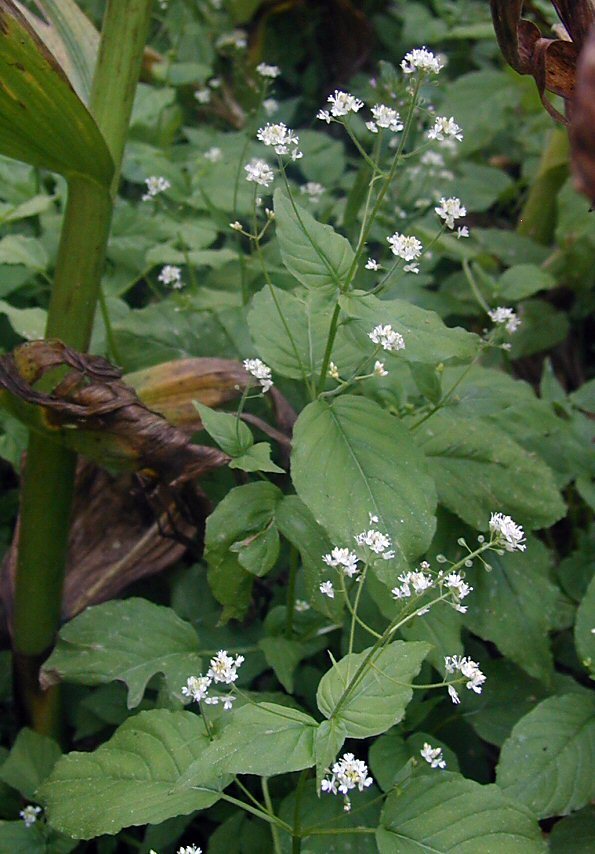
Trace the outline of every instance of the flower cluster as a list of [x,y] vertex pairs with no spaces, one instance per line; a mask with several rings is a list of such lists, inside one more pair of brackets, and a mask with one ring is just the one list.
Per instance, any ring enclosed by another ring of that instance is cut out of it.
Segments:
[[262,77],[274,79],[280,75],[281,71],[279,67],[275,65],[269,65],[263,62],[261,62],[256,68],[257,73]]
[[[358,546],[369,549],[374,554],[381,557],[385,560],[392,560],[395,556],[395,552],[390,548],[392,544],[390,537],[376,529],[370,529],[354,536],[354,538]],[[371,515],[371,523],[379,521],[377,517]]]
[[210,659],[210,665],[206,675],[188,677],[186,684],[181,690],[182,695],[195,702],[203,701],[209,705],[223,704],[223,710],[230,710],[236,697],[231,694],[221,696],[217,695],[210,695],[209,691],[213,683],[233,685],[238,677],[237,670],[244,661],[244,657],[239,655],[234,658],[223,649]]
[[414,594],[419,596],[436,585],[433,577],[425,571],[430,568],[428,562],[422,562],[420,570],[413,572],[409,571],[401,574],[397,579],[402,583],[391,590],[394,599],[399,599],[409,598]]
[[412,74],[417,71],[434,74],[438,74],[444,66],[444,62],[432,52],[423,47],[422,48],[414,49],[407,53],[401,63],[401,69],[406,74]]
[[148,191],[142,196],[142,201],[149,201],[153,199],[158,195],[168,190],[171,186],[169,180],[162,176],[151,176],[145,179],[145,183]]
[[171,285],[172,288],[177,289],[181,289],[183,286],[181,275],[181,270],[179,267],[172,265],[165,265],[162,269],[158,277],[158,280],[165,285]]
[[512,308],[508,307],[498,307],[488,312],[490,319],[497,325],[504,326],[507,332],[511,334],[515,332],[521,324],[521,321]]
[[349,811],[351,807],[348,793],[356,788],[361,792],[373,784],[374,780],[368,773],[368,766],[361,760],[356,760],[353,753],[345,753],[342,758],[335,762],[332,767],[330,776],[321,781],[321,791],[334,795],[341,794],[345,796],[345,810]]
[[395,110],[385,105],[380,104],[372,107],[371,110],[374,120],[366,123],[366,127],[373,133],[378,133],[379,129],[387,129],[394,133],[401,131],[404,126],[400,119],[399,113]]
[[344,91],[336,90],[333,94],[329,96],[327,100],[331,105],[330,111],[326,110],[320,110],[317,115],[317,118],[324,121],[328,124],[332,121],[333,117],[338,118],[349,114],[350,112],[357,113],[364,105],[363,101]]
[[489,523],[489,527],[492,537],[492,543],[497,547],[501,547],[510,552],[526,550],[525,535],[522,527],[514,522],[510,516],[499,513],[492,513]]
[[369,258],[366,263],[365,265],[365,269],[367,269],[375,271],[382,269],[380,264],[374,259],[373,258]]
[[427,135],[429,139],[439,141],[452,140],[463,141],[463,136],[462,128],[455,122],[454,117],[442,117],[438,116],[435,120],[433,127],[428,131]]
[[244,50],[247,46],[247,35],[245,31],[241,29],[233,29],[235,30],[223,34],[217,39],[216,44],[217,49],[221,50],[229,47],[230,48],[238,50]]
[[299,143],[299,137],[282,122],[275,124],[268,123],[257,131],[257,138],[267,146],[273,147],[274,150],[278,155],[289,154],[294,161],[299,159],[303,156],[301,151],[297,147]]
[[[391,592],[395,600],[408,599],[414,596],[421,596],[428,590],[437,587],[442,595],[446,589],[449,597],[445,600],[456,610],[462,613],[466,613],[466,606],[461,605],[461,601],[469,595],[473,589],[464,579],[464,575],[455,571],[445,574],[442,570],[433,574],[427,561],[423,561],[417,571],[408,571],[403,573],[398,577],[399,585],[394,587]],[[418,616],[429,609],[425,608],[418,612]]]
[[262,105],[265,112],[268,117],[272,116],[279,108],[279,104],[277,100],[273,98],[269,98],[264,100]]
[[205,151],[203,155],[204,159],[212,163],[216,163],[222,160],[223,156],[223,151],[218,147],[214,146]]
[[255,359],[245,359],[243,363],[244,369],[258,380],[262,388],[263,393],[267,393],[273,385],[271,370],[266,364],[256,357]]
[[37,822],[38,816],[42,813],[42,808],[39,806],[28,805],[19,812],[19,817],[23,820],[25,827],[29,828]]
[[435,207],[435,211],[440,218],[444,220],[446,226],[450,229],[454,229],[454,221],[465,216],[467,212],[465,207],[461,203],[460,199],[456,197],[447,198],[441,197],[439,201],[439,205]]
[[306,195],[312,203],[318,202],[325,190],[324,186],[317,182],[309,181],[300,187],[301,194]]
[[422,243],[414,236],[407,236],[398,232],[396,232],[387,238],[387,242],[390,244],[392,253],[396,256],[401,258],[409,263],[404,266],[405,272],[410,272],[419,273],[419,268],[415,260],[420,257],[422,253],[423,247]]
[[244,166],[246,173],[246,180],[268,188],[274,179],[274,172],[266,161],[259,159],[254,159]]
[[330,554],[325,554],[322,559],[327,566],[332,567],[341,567],[343,574],[351,579],[358,574],[359,570],[357,566],[358,558],[355,553],[346,548],[334,547]]
[[443,756],[442,747],[433,748],[429,743],[425,742],[420,753],[423,759],[433,768],[438,768],[443,769],[447,766]]
[[[178,849],[177,854],[202,854],[202,850],[200,847],[193,845],[183,846]],[[149,854],[157,854],[154,849],[150,849]]]
[[372,342],[380,346],[387,351],[398,351],[405,348],[405,342],[401,334],[392,329],[392,325],[377,325],[368,335]]
[[[485,676],[479,668],[478,663],[467,657],[462,657],[458,655],[445,656],[445,669],[447,673],[452,674],[458,671],[466,680],[466,688],[481,695],[483,683],[487,680]],[[448,691],[454,704],[460,703],[459,694],[451,683],[448,687]]]

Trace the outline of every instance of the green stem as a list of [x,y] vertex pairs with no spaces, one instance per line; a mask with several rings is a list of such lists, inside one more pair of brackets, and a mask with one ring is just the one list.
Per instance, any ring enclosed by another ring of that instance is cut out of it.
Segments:
[[[19,704],[28,723],[41,732],[59,735],[58,695],[56,691],[42,692],[37,681],[38,668],[51,648],[59,625],[76,462],[75,455],[45,438],[31,434],[22,486],[13,622],[14,665]],[[46,337],[56,337],[78,350],[86,350],[90,341],[112,214],[112,198],[109,189],[80,176],[70,180],[46,329]],[[111,190],[115,191],[151,10],[151,0],[110,0],[106,11],[91,99],[90,108],[105,138],[115,164],[115,172]]]
[[297,573],[299,562],[299,554],[297,549],[292,545],[290,550],[289,569],[289,575],[287,595],[286,616],[286,634],[288,638],[292,638],[294,629],[293,625],[295,611],[296,593],[296,587]]
[[557,216],[557,195],[569,173],[569,141],[566,129],[556,128],[551,131],[541,158],[537,174],[530,188],[517,225],[517,232],[542,244],[549,245],[553,240]]
[[301,812],[303,793],[308,774],[308,769],[304,769],[301,773],[297,785],[295,797],[293,822],[292,835],[292,854],[300,854],[302,838],[301,835]]
[[275,815],[270,815],[266,812],[231,796],[225,793],[221,793],[221,799],[238,807],[270,824],[274,824],[289,833],[292,831],[291,827]]
[[[261,786],[266,807],[269,814],[274,815],[273,804],[270,795],[267,778],[264,776],[261,780]],[[279,829],[275,824],[271,824],[270,826],[274,850],[275,854],[281,854],[282,850],[280,837],[279,834]]]

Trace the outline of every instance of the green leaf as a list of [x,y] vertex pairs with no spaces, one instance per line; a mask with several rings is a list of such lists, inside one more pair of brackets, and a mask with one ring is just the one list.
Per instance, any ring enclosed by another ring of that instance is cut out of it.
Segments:
[[427,548],[433,536],[435,500],[434,487],[422,455],[401,423],[373,401],[345,394],[329,404],[322,400],[311,403],[302,411],[294,427],[292,462],[292,478],[298,494],[338,546],[352,545],[354,536],[369,527],[369,512],[379,517],[377,527],[391,537],[396,556],[393,561],[378,561],[373,570],[388,583],[394,580],[396,570],[404,569]]
[[595,796],[595,778],[592,772],[595,759],[595,700],[586,693],[573,693],[546,699],[516,724],[502,749],[497,770],[497,783],[508,796],[529,807],[540,818],[563,815],[582,807]]
[[468,524],[480,530],[486,530],[491,512],[499,511],[511,515],[515,521],[531,529],[550,526],[564,515],[565,508],[551,471],[539,458],[526,451],[496,426],[478,419],[463,418],[450,411],[442,410],[435,413],[414,432],[414,437],[426,455],[430,469],[435,478],[440,502]]
[[75,176],[86,177],[108,188],[113,174],[113,163],[105,142],[91,115],[75,93],[61,67],[11,0],[0,0],[0,78],[4,82],[0,92],[0,153],[62,174],[68,179]]
[[236,468],[248,472],[253,472],[260,471],[285,474],[285,471],[271,460],[271,445],[267,442],[261,442],[253,445],[244,453],[234,458],[229,464],[229,468]]
[[[159,823],[171,817],[207,808],[216,802],[229,779],[223,778],[202,760],[209,744],[201,718],[189,712],[172,712],[164,710],[154,710],[141,713],[127,720],[108,741],[92,753],[70,753],[57,763],[51,776],[39,791],[52,827],[80,839],[89,839],[104,834],[115,834],[124,827]],[[192,788],[181,787],[176,784],[195,761],[197,767]]]
[[204,757],[190,767],[182,782],[183,786],[195,786],[194,775],[202,773],[203,764],[220,772],[269,776],[297,771],[314,765],[314,740],[317,729],[317,722],[308,715],[292,708],[271,703],[249,703],[230,713],[228,722],[219,736],[215,737]]
[[382,733],[401,720],[413,694],[410,684],[419,672],[423,661],[431,647],[428,643],[395,641],[372,656],[363,675],[349,692],[343,696],[347,687],[373,649],[345,656],[322,677],[317,692],[317,704],[322,714],[328,719],[332,718],[344,725],[348,737],[364,738]]
[[207,432],[223,451],[233,457],[240,457],[253,445],[254,441],[252,433],[246,424],[234,414],[216,411],[209,407],[196,401],[192,402],[199,414],[204,427]]
[[47,311],[39,307],[25,308],[17,308],[0,299],[0,314],[4,314],[8,319],[14,331],[23,338],[30,340],[37,340],[44,337],[47,320]]
[[428,643],[431,648],[428,656],[428,660],[437,670],[442,671],[445,656],[457,654],[462,655],[464,651],[461,639],[462,615],[454,610],[449,604],[442,602],[434,605],[427,614],[406,624],[401,630],[403,637],[409,641],[422,641]]
[[197,674],[202,668],[197,635],[191,625],[178,617],[173,610],[139,598],[132,598],[121,601],[112,601],[87,609],[64,626],[60,632],[57,645],[43,667],[42,680],[46,686],[61,680],[83,685],[99,685],[117,680],[125,683],[128,688],[128,707],[133,708],[141,701],[148,682],[156,674],[163,674],[170,696],[181,699],[180,691],[188,676]]
[[587,806],[582,810],[563,819],[555,824],[549,836],[549,851],[553,854],[591,854],[595,848],[595,806]]
[[308,288],[316,288],[331,287],[334,291],[345,284],[355,256],[348,240],[336,233],[332,226],[319,223],[304,209],[293,205],[285,192],[278,188],[274,194],[274,203],[276,231],[283,261],[288,271]]
[[549,579],[550,556],[548,550],[538,540],[530,538],[526,552],[500,555],[492,552],[486,557],[493,569],[488,573],[479,562],[465,572],[474,592],[469,598],[468,612],[462,619],[472,632],[496,644],[502,653],[521,667],[530,675],[547,683],[551,681],[553,674],[553,660],[547,631],[552,627],[559,599],[559,591]]
[[11,854],[67,854],[78,846],[78,841],[61,836],[42,824],[38,823],[28,828],[21,819],[17,821],[0,821],[0,849]]
[[33,800],[36,791],[49,775],[61,754],[60,748],[55,741],[28,728],[23,728],[19,733],[8,757],[0,768],[0,779],[19,792],[28,800]]
[[508,268],[498,281],[496,292],[496,299],[518,301],[542,290],[548,290],[554,287],[556,282],[551,274],[532,264],[521,264]]
[[347,731],[342,721],[331,719],[320,723],[317,730],[315,740],[316,774],[316,785],[318,790],[321,781],[334,762],[347,736]]
[[428,851],[445,854],[543,854],[547,849],[536,820],[529,810],[505,797],[495,785],[485,786],[447,771],[441,771],[433,775],[425,775],[413,780],[403,791],[390,794],[386,801],[376,838],[380,854],[415,854]]
[[593,632],[595,625],[595,578],[593,578],[577,611],[575,627],[575,641],[578,654],[584,666],[593,674],[595,674],[595,635]]
[[478,336],[459,327],[448,328],[436,313],[419,307],[403,300],[382,300],[374,296],[355,293],[340,297],[341,306],[350,319],[345,328],[346,335],[351,334],[362,349],[371,354],[374,346],[367,336],[377,324],[389,324],[404,337],[405,348],[393,355],[383,352],[382,357],[389,370],[392,358],[409,362],[435,365],[450,362],[454,364],[470,362],[477,355],[480,341]]
[[[271,286],[260,290],[253,299],[248,319],[251,334],[257,351],[274,372],[289,377],[299,379],[320,373],[335,300],[327,294],[311,291],[288,292]],[[344,336],[339,336],[333,352],[333,359],[345,371],[355,367],[361,358],[357,350],[345,342]]]
[[38,239],[18,234],[10,234],[3,237],[0,241],[0,264],[21,265],[36,271],[44,271],[48,268],[49,260],[46,249]]
[[258,645],[263,652],[268,665],[273,669],[277,678],[289,694],[294,692],[294,682],[293,677],[295,669],[307,652],[302,641],[293,641],[280,636],[270,636],[260,639]]

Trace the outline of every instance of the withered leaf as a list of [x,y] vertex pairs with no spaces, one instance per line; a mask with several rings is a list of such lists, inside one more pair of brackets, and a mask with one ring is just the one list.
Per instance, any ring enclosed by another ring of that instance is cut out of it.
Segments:
[[595,202],[595,24],[593,24],[590,34],[582,50],[577,70],[577,83],[570,131],[571,149],[571,160],[577,188],[587,196],[591,202]]

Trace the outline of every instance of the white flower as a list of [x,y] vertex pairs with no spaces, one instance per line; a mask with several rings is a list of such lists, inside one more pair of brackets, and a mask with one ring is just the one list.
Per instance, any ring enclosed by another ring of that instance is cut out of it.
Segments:
[[390,537],[374,529],[370,529],[355,536],[356,543],[360,546],[367,546],[376,554],[389,554],[394,558],[394,552],[387,552],[391,545]]
[[296,612],[301,613],[308,611],[311,607],[309,603],[305,600],[300,599],[296,599],[294,607]]
[[454,220],[466,216],[466,209],[461,203],[460,199],[455,197],[447,198],[441,197],[439,205],[435,207],[435,211],[441,219],[445,220],[445,225],[450,229],[454,229]]
[[353,753],[345,753],[341,759],[334,763],[331,770],[332,775],[330,779],[326,781],[326,785],[321,786],[322,790],[334,794],[338,792],[346,796],[350,791],[356,788],[361,792],[366,788],[373,784],[373,778],[368,775],[368,767],[363,761],[355,759]]
[[263,62],[256,67],[257,73],[261,76],[267,78],[274,78],[278,77],[282,73],[279,67],[275,65],[269,65]]
[[381,269],[381,266],[375,259],[369,258],[366,263],[365,265],[365,269],[367,269],[377,271]]
[[500,545],[504,547],[506,551],[512,552],[517,551],[526,551],[525,537],[523,528],[515,523],[510,517],[501,513],[492,513],[489,523],[489,528],[496,545]]
[[400,119],[399,113],[395,110],[385,105],[380,104],[372,107],[371,111],[375,121],[367,123],[368,129],[375,133],[380,128],[387,129],[394,133],[401,131],[404,126]]
[[219,49],[227,47],[231,47],[240,50],[247,47],[247,35],[245,31],[240,29],[236,29],[230,32],[222,34],[216,41],[216,47]]
[[401,63],[401,67],[404,73],[411,74],[418,70],[429,73],[438,74],[444,66],[444,62],[432,52],[428,50],[424,47],[412,50],[407,53]]
[[448,691],[450,697],[454,705],[460,704],[460,699],[457,691],[452,684],[448,686]]
[[388,375],[388,371],[385,368],[383,362],[377,360],[374,365],[373,374],[378,377],[384,377]]
[[290,147],[294,147],[291,153],[293,159],[299,159],[302,155],[295,147],[299,142],[299,137],[282,122],[275,124],[267,123],[265,127],[259,129],[257,133],[257,138],[267,146],[272,146],[277,154],[286,154],[290,152]]
[[267,116],[271,116],[278,111],[279,107],[278,101],[273,98],[268,98],[263,101],[263,107],[265,112]]
[[201,87],[194,92],[194,97],[200,104],[204,105],[209,103],[211,99],[211,93],[209,89],[205,87]]
[[208,161],[214,163],[218,162],[222,159],[223,155],[222,150],[218,147],[212,147],[203,153],[203,157]]
[[308,181],[307,183],[300,187],[301,194],[307,195],[310,201],[314,203],[318,202],[325,190],[324,186],[318,182]]
[[331,361],[328,368],[328,376],[338,381],[340,377],[337,365]]
[[178,849],[177,854],[202,854],[202,850],[200,847],[193,845],[185,846]]
[[224,711],[228,711],[232,710],[236,697],[232,695],[227,695],[222,698],[222,703]]
[[271,370],[268,366],[256,357],[255,359],[246,359],[243,363],[245,370],[257,379],[262,387],[263,393],[266,393],[273,385]]
[[396,256],[401,258],[409,262],[414,261],[421,256],[423,247],[421,242],[415,236],[407,236],[396,232],[392,235],[386,238],[390,245],[392,253]]
[[521,324],[521,321],[512,308],[506,307],[497,307],[497,308],[489,311],[488,313],[491,320],[498,325],[504,325],[506,331],[511,334],[515,332]]
[[207,697],[208,690],[211,684],[212,680],[209,676],[201,676],[196,677],[192,676],[187,679],[187,683],[181,690],[182,695],[196,702],[200,702]]
[[425,166],[428,166],[430,171],[444,167],[445,163],[443,156],[438,152],[429,150],[424,152],[420,158],[420,163]]
[[147,186],[147,192],[142,197],[142,201],[148,201],[153,199],[159,194],[168,190],[171,186],[170,182],[165,177],[159,176],[151,176],[145,179],[145,182]]
[[466,238],[467,238],[471,235],[467,226],[459,226],[457,229],[457,239]]
[[462,141],[463,137],[462,128],[455,122],[453,117],[437,117],[433,126],[427,133],[429,139],[441,141],[447,140],[455,140]]
[[319,589],[321,593],[329,598],[333,599],[335,594],[334,593],[334,589],[332,584],[330,580],[324,582],[320,584]]
[[256,183],[265,187],[268,187],[274,179],[274,172],[266,161],[259,159],[252,159],[244,168],[247,174],[246,177],[247,181]]
[[158,277],[159,281],[166,285],[170,285],[175,289],[179,289],[183,287],[181,276],[181,270],[179,267],[171,265],[165,265],[162,269]]
[[442,769],[446,767],[446,763],[443,756],[442,749],[441,747],[433,748],[426,741],[420,753],[424,760],[429,763],[432,768],[440,768]]
[[[409,598],[412,594],[411,587],[413,591],[417,596],[421,596],[424,592],[434,586],[434,582],[433,578],[422,571],[413,572],[409,571],[400,575],[398,579],[401,583],[400,587],[396,587],[391,590],[394,599]],[[424,608],[418,615],[425,612]]]
[[345,548],[334,547],[330,554],[325,554],[322,559],[327,566],[334,567],[342,567],[343,574],[351,578],[359,572],[357,566],[358,558],[356,554]]
[[221,79],[218,77],[212,77],[208,82],[208,86],[212,89],[217,89],[221,87]]
[[319,110],[316,117],[320,120],[324,121],[328,124],[330,124],[332,120],[333,120],[330,112],[326,110]]
[[401,334],[393,330],[391,325],[377,325],[368,335],[372,342],[380,346],[387,351],[397,351],[405,348],[405,342]]
[[229,224],[229,227],[237,231],[243,231],[243,227],[241,223],[240,222],[236,220],[235,222]]
[[466,687],[479,695],[482,691],[482,686],[486,679],[485,675],[480,671],[478,663],[469,658],[455,655],[445,657],[445,668],[448,673],[453,673],[458,670],[467,680]]
[[[337,117],[346,115],[350,112],[356,113],[364,106],[364,102],[350,94],[339,90],[335,90],[334,94],[330,95],[327,100],[331,105],[331,115]],[[319,112],[318,118],[321,117]]]
[[42,808],[39,806],[28,805],[19,812],[19,816],[23,821],[26,827],[28,828],[35,824],[39,815],[42,811]]
[[444,585],[452,591],[457,601],[464,599],[473,589],[464,580],[459,573],[451,572],[443,579]]
[[220,650],[210,661],[210,666],[207,675],[216,683],[222,683],[231,684],[237,680],[237,669],[244,662],[244,657],[239,655],[234,658],[228,654],[225,650]]

